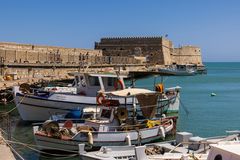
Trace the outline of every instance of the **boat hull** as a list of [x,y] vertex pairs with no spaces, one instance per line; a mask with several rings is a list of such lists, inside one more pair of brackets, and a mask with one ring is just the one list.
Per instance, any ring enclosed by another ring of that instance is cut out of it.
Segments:
[[[58,113],[65,114],[71,111],[71,110],[80,109],[80,110],[87,106],[97,106],[96,97],[80,96],[82,95],[66,94],[52,93],[51,95],[47,96],[38,96],[34,95],[22,94],[19,90],[18,92],[18,88],[14,88],[15,96],[15,103],[22,119],[22,120],[27,121],[44,121],[48,119],[52,115]],[[128,105],[132,105],[132,98],[128,98],[126,104]],[[119,98],[120,104],[125,105],[125,99],[123,98]]]
[[[15,96],[15,103],[22,119],[22,120],[27,121],[43,121],[48,120],[50,116],[58,113],[65,114],[71,111],[71,110],[80,109],[80,110],[88,106],[97,106],[96,97],[92,97],[70,94],[66,94],[52,93],[51,95],[47,96],[42,96],[23,94],[19,91],[17,87],[16,86],[14,90]],[[174,111],[174,115],[177,115],[179,108],[179,102],[180,94],[178,91],[177,94],[168,98],[161,99],[159,100],[160,106],[164,106],[164,112],[167,114],[171,113],[171,116]],[[133,100],[132,98],[126,98],[126,105],[128,106],[132,106]],[[120,105],[125,106],[125,98],[119,98]]]
[[[171,132],[174,128],[175,123],[171,120],[171,122],[169,125],[165,127],[161,126],[157,126],[150,128],[146,128],[137,130],[125,131],[110,131],[102,132],[94,131],[90,133],[92,133],[93,143],[90,147],[112,146],[119,146],[128,145],[130,140],[132,145],[136,145],[148,143],[158,140],[161,138],[165,138],[165,135],[171,133]],[[89,145],[89,141],[88,132],[80,132],[71,139],[69,140],[59,139],[40,134],[38,134],[38,126],[34,126],[33,129],[35,141],[39,149],[51,150],[68,151],[78,151],[79,149],[78,143],[79,144],[85,143],[85,145]],[[129,141],[125,139],[129,138]]]

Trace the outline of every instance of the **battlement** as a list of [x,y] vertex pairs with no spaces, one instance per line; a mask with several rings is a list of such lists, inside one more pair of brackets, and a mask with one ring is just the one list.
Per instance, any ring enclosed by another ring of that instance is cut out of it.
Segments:
[[95,49],[101,49],[104,56],[130,56],[128,55],[136,56],[143,56],[148,57],[148,62],[154,64],[159,64],[164,65],[192,63],[198,65],[202,65],[201,52],[200,48],[195,46],[182,46],[178,48],[174,48],[172,41],[171,41],[165,37],[161,36],[155,36],[151,37],[107,37],[101,38],[100,42],[95,42]]
[[124,40],[139,39],[148,39],[146,40],[153,39],[162,39],[162,36],[155,36],[151,37],[104,37],[100,39],[102,40],[106,39],[107,40],[116,40],[114,39],[120,40]]

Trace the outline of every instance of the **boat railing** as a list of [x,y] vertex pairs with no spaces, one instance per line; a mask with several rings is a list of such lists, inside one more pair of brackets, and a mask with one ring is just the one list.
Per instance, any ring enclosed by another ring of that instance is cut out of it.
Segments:
[[[172,119],[170,118],[163,118],[159,119],[145,119],[137,122],[140,122],[137,124],[129,124],[126,122],[124,122],[119,125],[104,125],[104,123],[97,126],[96,127],[96,123],[95,125],[90,123],[91,124],[86,124],[91,127],[95,127],[96,132],[98,128],[99,129],[100,126],[105,126],[109,128],[121,129],[125,127],[143,127],[147,126],[147,124],[149,120],[152,121],[158,121],[161,123],[155,125],[158,126],[165,126],[169,124],[171,121],[172,123]],[[130,118],[129,120],[132,121],[130,120],[134,121],[135,120]],[[77,126],[78,123],[73,124],[76,126]],[[91,120],[88,121],[91,122]],[[171,117],[174,118],[176,117]],[[154,125],[153,127],[155,127]],[[151,128],[150,126],[149,128]],[[166,121],[163,121],[164,120]]]

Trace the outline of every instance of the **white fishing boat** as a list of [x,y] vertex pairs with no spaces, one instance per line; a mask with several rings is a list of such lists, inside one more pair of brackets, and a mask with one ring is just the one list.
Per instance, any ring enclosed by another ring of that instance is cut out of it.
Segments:
[[189,76],[196,75],[197,73],[197,71],[194,67],[193,69],[193,65],[171,65],[173,66],[169,66],[165,68],[160,68],[159,67],[158,72],[169,75],[180,76]]
[[[106,74],[100,73],[96,74],[88,73],[74,73],[72,74],[75,78],[72,86],[66,87],[47,87],[42,90],[38,90],[31,93],[30,89],[27,85],[22,87],[18,86],[13,87],[14,94],[15,98],[15,103],[22,119],[26,121],[43,121],[48,119],[51,114],[58,112],[68,112],[72,110],[77,108],[81,109],[87,106],[95,106],[99,104],[105,95],[101,93],[116,90],[122,90],[126,89],[124,78],[128,77],[124,75],[110,74],[111,73]],[[179,96],[180,87],[174,87],[176,88],[166,89],[166,94],[163,93],[161,98],[159,98],[159,102],[166,108],[170,110],[167,111],[178,111],[179,106],[179,102],[180,94]],[[118,98],[119,102],[125,105],[130,106],[134,103],[132,98]],[[146,91],[153,92],[146,89],[138,89],[144,92]]]
[[84,145],[82,144],[79,145],[79,153],[82,160],[118,160],[116,159],[128,160],[132,159],[137,160],[240,160],[240,143],[238,139],[239,135],[235,135],[216,137],[203,138],[197,137],[191,137],[192,133],[182,132],[177,135],[178,140],[148,144],[141,146],[133,147],[135,146],[105,146],[101,147],[99,151],[86,152],[84,149]]
[[55,121],[48,121],[43,124],[42,127],[38,126],[33,126],[33,131],[35,140],[40,149],[53,150],[78,151],[78,144],[84,143],[92,147],[111,146],[118,146],[130,144],[137,145],[151,142],[158,139],[163,138],[168,134],[172,133],[176,128],[176,121],[177,117],[156,117],[156,111],[157,103],[155,100],[155,104],[150,104],[150,106],[146,106],[140,99],[156,97],[155,94],[147,92],[143,93],[138,90],[132,89],[127,91],[129,92],[121,91],[110,92],[106,94],[116,95],[124,97],[136,97],[139,101],[142,111],[142,117],[145,118],[138,119],[136,111],[136,105],[133,103],[132,110],[128,108],[124,107],[120,107],[118,100],[107,99],[103,102],[105,106],[100,106],[95,110],[99,109],[100,110],[97,118],[89,119],[85,119],[84,123],[72,123],[72,121],[67,121],[64,123],[58,123]]

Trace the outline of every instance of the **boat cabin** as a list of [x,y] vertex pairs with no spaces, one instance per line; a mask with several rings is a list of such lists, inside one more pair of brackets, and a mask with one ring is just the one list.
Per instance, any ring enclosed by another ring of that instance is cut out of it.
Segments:
[[89,96],[96,96],[96,95],[98,91],[102,91],[103,92],[116,90],[125,88],[124,80],[122,79],[127,78],[129,77],[125,75],[109,74],[111,73],[106,74],[100,73],[70,73],[70,75],[74,76],[74,80],[72,86],[77,88],[77,94]]

